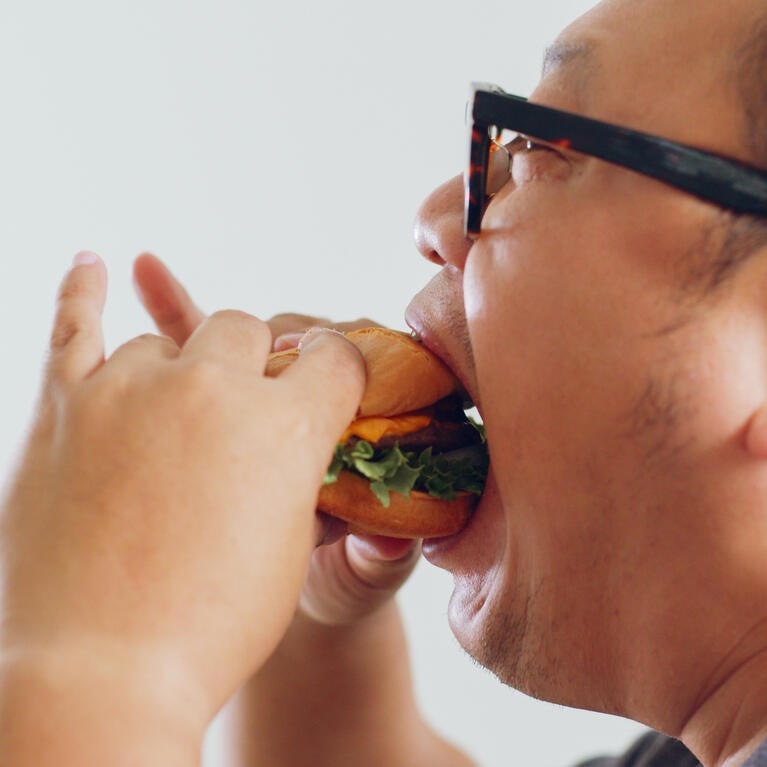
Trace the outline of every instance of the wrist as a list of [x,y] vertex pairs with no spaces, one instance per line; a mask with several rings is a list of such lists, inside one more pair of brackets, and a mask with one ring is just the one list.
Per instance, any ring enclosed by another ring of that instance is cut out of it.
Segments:
[[168,767],[196,765],[207,722],[197,696],[187,685],[171,663],[152,660],[138,652],[122,651],[100,643],[78,643],[76,647],[24,648],[0,653],[0,750],[9,763],[42,767],[70,762],[86,766],[106,764],[117,766],[140,763],[164,764]]

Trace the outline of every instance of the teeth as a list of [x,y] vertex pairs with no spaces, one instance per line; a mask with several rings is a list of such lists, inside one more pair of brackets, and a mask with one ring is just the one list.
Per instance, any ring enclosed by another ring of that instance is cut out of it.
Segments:
[[469,408],[464,407],[466,416],[475,421],[483,424],[483,420],[481,415],[475,406],[470,403],[467,404],[471,404]]

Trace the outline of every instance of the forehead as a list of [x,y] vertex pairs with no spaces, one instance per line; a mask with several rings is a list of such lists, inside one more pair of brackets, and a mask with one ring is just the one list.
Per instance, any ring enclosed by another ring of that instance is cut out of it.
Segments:
[[722,151],[732,150],[733,120],[740,106],[737,95],[735,53],[745,32],[764,11],[762,0],[605,0],[565,30],[546,54],[541,84],[534,95],[536,99],[603,119]]

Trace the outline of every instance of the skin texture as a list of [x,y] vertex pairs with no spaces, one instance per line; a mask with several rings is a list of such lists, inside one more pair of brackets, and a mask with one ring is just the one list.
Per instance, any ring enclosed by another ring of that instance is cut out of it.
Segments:
[[[426,557],[455,576],[449,624],[463,647],[506,683],[550,701],[628,716],[683,739],[707,767],[740,764],[767,732],[767,514],[767,253],[758,252],[709,291],[707,267],[724,237],[722,211],[634,173],[559,150],[537,148],[515,159],[514,178],[490,203],[477,242],[463,239],[461,179],[450,180],[427,199],[417,217],[418,250],[441,269],[408,309],[408,322],[462,379],[485,420],[493,464],[487,490],[467,530],[453,539],[424,545]],[[97,744],[151,763],[187,763],[213,705],[242,685],[228,705],[231,766],[274,761],[292,765],[353,763],[467,765],[469,760],[428,731],[413,702],[399,618],[391,597],[413,568],[415,552],[386,540],[344,538],[311,554],[312,511],[295,476],[276,489],[212,477],[228,468],[206,462],[224,456],[218,421],[234,426],[242,451],[266,449],[246,427],[259,371],[241,369],[243,343],[255,368],[273,343],[263,325],[240,314],[205,317],[158,261],[146,255],[136,263],[136,281],[146,306],[167,338],[132,341],[104,365],[97,321],[103,296],[102,267],[74,271],[87,285],[65,290],[41,410],[4,513],[3,542],[13,552],[4,583],[8,617],[0,679],[0,745],[13,734],[16,763],[60,764],[78,754],[69,734],[107,704],[121,711],[120,728],[104,721]],[[532,100],[746,158],[730,55],[762,12],[758,0],[608,0],[564,31],[548,62]],[[152,382],[194,347],[234,366],[236,385],[169,375],[170,395]],[[125,467],[125,450],[157,450],[158,465],[181,450],[201,451],[183,472],[138,483]],[[353,358],[348,358],[348,387],[304,477],[317,481],[334,432],[358,397]],[[276,598],[240,587],[275,572],[274,550],[292,564]],[[275,347],[291,346],[312,318],[283,315],[271,321]],[[119,599],[127,573],[139,577],[146,562],[153,566],[148,600]],[[139,416],[150,403],[156,416],[205,430],[201,438],[170,444],[176,431]],[[263,556],[233,556],[231,540],[269,534]],[[49,752],[40,757],[36,709],[46,701]],[[152,513],[141,530],[131,523],[137,494]],[[81,671],[91,676],[82,696],[60,694]],[[165,681],[148,701],[137,702],[160,668]],[[240,513],[254,498],[266,499],[265,516]],[[314,537],[332,541],[339,532],[321,524]],[[93,763],[119,763],[105,751],[87,755]],[[118,429],[135,437],[115,447],[109,437]],[[64,638],[43,655],[39,636]],[[283,496],[289,486],[298,493],[294,506]],[[290,508],[271,519],[275,502]],[[267,416],[283,413],[270,399]],[[68,567],[49,568],[52,555]],[[199,526],[186,525],[190,507]]]
[[[413,696],[405,637],[399,613],[392,597],[411,573],[421,553],[417,542],[376,536],[344,536],[343,523],[324,517],[324,544],[313,553],[296,615],[280,645],[260,671],[248,678],[223,711],[226,745],[221,758],[228,767],[278,763],[287,767],[317,767],[356,763],[361,752],[371,767],[420,765],[434,762],[449,767],[466,767],[473,763],[462,753],[436,735],[420,716]],[[182,345],[205,316],[161,261],[146,253],[136,260],[134,275],[139,296],[160,330]],[[329,320],[297,314],[281,314],[268,321],[275,351],[295,347],[310,326],[331,326]],[[333,328],[344,331],[378,324],[365,318],[350,322],[332,323]],[[387,722],[387,738],[381,738],[381,722]],[[294,737],[298,726],[303,738]]]
[[[462,237],[462,180],[455,178],[429,196],[418,215],[416,239],[421,253],[443,269],[409,307],[408,321],[465,379],[485,420],[493,465],[490,486],[466,533],[442,546],[424,546],[427,558],[455,575],[449,623],[462,645],[507,684],[550,701],[629,716],[684,739],[705,764],[736,763],[767,733],[767,675],[765,466],[761,424],[766,392],[767,268],[759,252],[712,293],[705,294],[698,278],[717,241],[721,212],[684,194],[603,162],[545,148],[516,157],[513,180],[488,205],[480,238],[473,244]],[[727,56],[759,11],[759,2],[609,0],[564,31],[532,100],[742,157],[739,109],[726,85]],[[465,317],[444,307],[465,306]]]
[[[463,238],[461,178],[452,179],[426,199],[416,222],[416,246],[441,270],[409,307],[407,321],[458,374],[478,404],[488,431],[493,469],[483,501],[464,535],[424,547],[428,559],[452,572],[456,584],[449,611],[451,628],[466,649],[507,683],[547,700],[632,717],[683,739],[706,765],[739,764],[765,734],[765,646],[766,520],[761,504],[766,482],[766,268],[760,252],[708,293],[707,267],[724,238],[722,211],[653,181],[593,159],[542,149],[515,159],[514,178],[489,204],[480,238],[473,244]],[[609,0],[563,32],[531,99],[746,159],[730,55],[761,10],[756,2]]]
[[293,617],[319,530],[315,523],[314,501],[336,438],[355,413],[364,387],[364,365],[355,348],[339,335],[318,330],[304,337],[299,361],[277,382],[262,375],[272,340],[267,324],[241,312],[220,312],[201,322],[181,347],[166,336],[142,336],[124,344],[105,362],[100,320],[106,292],[106,270],[98,257],[83,253],[62,281],[43,390],[22,460],[2,505],[2,632],[0,636],[0,750],[6,763],[19,765],[193,763],[208,722],[241,683],[271,654]]

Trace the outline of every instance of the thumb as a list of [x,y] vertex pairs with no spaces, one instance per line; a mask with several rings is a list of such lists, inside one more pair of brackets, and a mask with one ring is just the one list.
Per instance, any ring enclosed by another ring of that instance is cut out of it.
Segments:
[[346,540],[346,555],[350,568],[364,589],[381,593],[394,592],[406,581],[418,562],[421,548],[419,541],[371,535],[349,535]]
[[333,544],[319,547],[315,550],[309,574],[301,598],[301,611],[319,623],[338,626],[350,625],[376,611],[393,598],[397,590],[407,579],[418,563],[421,549],[419,541],[388,538],[381,536],[349,535]]
[[101,319],[106,296],[107,277],[105,265],[95,253],[81,252],[75,256],[72,267],[65,276],[58,292],[56,309],[50,344],[46,378],[49,387],[67,387],[87,377],[104,362],[104,345]]

